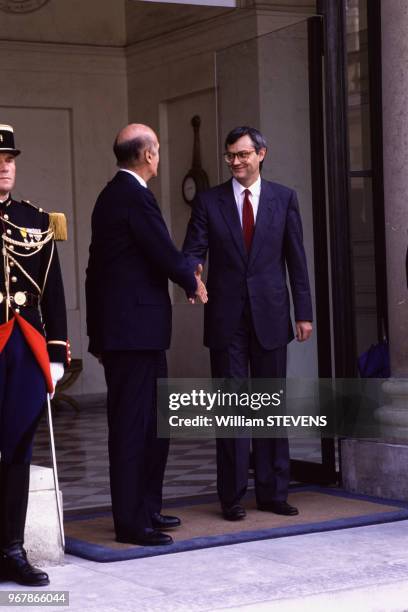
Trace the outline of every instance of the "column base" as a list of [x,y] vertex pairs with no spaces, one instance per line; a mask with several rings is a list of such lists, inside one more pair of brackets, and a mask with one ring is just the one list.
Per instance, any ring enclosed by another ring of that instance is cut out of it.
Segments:
[[391,443],[404,445],[408,444],[408,380],[400,378],[390,378],[383,383],[382,388],[384,392],[388,397],[389,403],[376,409],[374,413],[374,417],[380,425],[382,439]]
[[408,501],[408,444],[398,444],[373,440],[345,439],[341,441],[341,466],[343,486],[347,491],[384,498]]

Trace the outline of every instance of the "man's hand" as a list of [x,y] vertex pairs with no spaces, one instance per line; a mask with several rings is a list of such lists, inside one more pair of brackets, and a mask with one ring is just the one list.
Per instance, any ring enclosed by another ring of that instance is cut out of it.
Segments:
[[312,333],[312,323],[309,321],[296,321],[296,337],[299,342],[301,342],[305,341],[309,339]]
[[[194,274],[196,278],[197,286],[195,294],[200,300],[204,305],[208,300],[207,291],[205,285],[201,279],[201,275],[204,267],[200,264],[198,264]],[[195,302],[195,298],[189,298],[189,303],[194,304]]]

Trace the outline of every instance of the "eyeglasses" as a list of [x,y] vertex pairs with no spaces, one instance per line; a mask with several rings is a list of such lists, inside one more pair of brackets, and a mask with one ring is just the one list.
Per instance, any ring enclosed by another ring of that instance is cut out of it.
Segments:
[[251,153],[255,151],[255,149],[250,149],[252,150],[246,150],[240,151],[236,153],[228,152],[224,153],[224,159],[227,164],[230,165],[234,162],[235,157],[237,158],[239,162],[243,162],[248,160],[251,154]]

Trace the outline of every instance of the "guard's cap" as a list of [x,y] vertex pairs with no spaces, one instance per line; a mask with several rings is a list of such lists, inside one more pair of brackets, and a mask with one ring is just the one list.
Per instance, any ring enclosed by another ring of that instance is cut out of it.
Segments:
[[9,152],[15,156],[20,155],[21,151],[15,148],[14,135],[14,131],[12,126],[4,124],[0,124],[0,153],[4,153]]

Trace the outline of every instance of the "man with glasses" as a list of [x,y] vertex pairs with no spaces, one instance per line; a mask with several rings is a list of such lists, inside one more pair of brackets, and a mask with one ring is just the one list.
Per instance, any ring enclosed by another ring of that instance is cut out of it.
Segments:
[[[267,150],[266,140],[258,130],[247,126],[234,128],[226,137],[224,157],[233,179],[196,196],[183,248],[184,252],[203,265],[209,250],[208,301],[205,307],[204,343],[210,350],[212,377],[217,378],[247,378],[250,372],[251,378],[285,378],[287,345],[294,337],[290,316],[289,296],[286,284],[286,266],[289,274],[296,324],[296,339],[303,343],[312,333],[312,307],[300,215],[296,195],[292,189],[262,179],[260,173]],[[252,440],[255,475],[255,490],[258,509],[284,515],[297,515],[299,510],[287,503],[290,469],[288,438],[262,438]],[[217,488],[225,520],[242,520],[247,513],[240,503],[247,489],[250,448],[250,438],[217,439]]]

